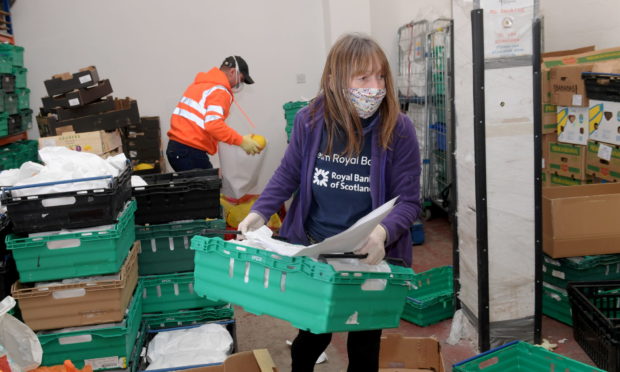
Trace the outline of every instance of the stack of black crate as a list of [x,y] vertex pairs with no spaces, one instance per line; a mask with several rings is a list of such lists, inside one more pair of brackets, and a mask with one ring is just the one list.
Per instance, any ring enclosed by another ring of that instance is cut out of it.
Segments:
[[111,84],[108,79],[101,80],[95,66],[90,66],[79,70],[77,73],[66,73],[54,75],[51,79],[44,81],[48,96],[42,98],[43,105],[37,118],[39,130],[41,137],[55,136],[68,132],[79,133],[97,131],[114,131],[132,124],[139,123],[140,119],[137,102],[130,98],[118,99],[109,95],[113,92]]
[[133,168],[134,174],[151,174],[162,173],[165,171],[165,167],[162,155],[160,121],[159,117],[141,117],[139,123],[131,124],[121,130],[121,134],[124,153],[131,162]]

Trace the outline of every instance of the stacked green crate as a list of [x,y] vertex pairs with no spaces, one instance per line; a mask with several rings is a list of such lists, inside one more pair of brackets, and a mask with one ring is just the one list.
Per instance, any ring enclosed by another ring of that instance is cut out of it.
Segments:
[[296,113],[302,108],[308,105],[309,102],[305,101],[292,101],[284,104],[283,107],[285,114],[284,114],[286,121],[286,125],[285,130],[287,134],[287,140],[290,140],[290,137],[292,130]]
[[30,91],[27,87],[27,70],[24,66],[24,48],[22,47],[9,44],[0,44],[0,80],[2,83],[0,89],[0,137],[20,133],[25,131],[31,127],[32,117],[32,111],[30,108]]
[[179,221],[170,223],[141,226],[136,226],[136,238],[141,244],[141,249],[138,258],[139,265],[140,281],[143,288],[143,311],[144,317],[151,325],[165,323],[174,326],[180,326],[198,323],[202,321],[219,320],[233,317],[232,309],[226,302],[210,300],[195,293],[194,288],[194,261],[195,251],[190,249],[191,239],[194,235],[222,236],[217,234],[209,234],[209,230],[224,230],[226,226],[225,221],[219,219],[209,220]]
[[25,162],[29,161],[38,162],[38,142],[35,140],[22,140],[0,147],[0,170],[18,168]]
[[404,319],[420,326],[427,326],[452,317],[454,313],[453,269],[450,265],[431,269],[427,271],[414,275],[407,297],[402,317]]
[[566,290],[569,282],[615,280],[620,279],[620,254],[613,254],[609,255],[584,256],[555,259],[545,255],[543,265],[543,313],[548,316],[571,326],[572,322],[571,308]]

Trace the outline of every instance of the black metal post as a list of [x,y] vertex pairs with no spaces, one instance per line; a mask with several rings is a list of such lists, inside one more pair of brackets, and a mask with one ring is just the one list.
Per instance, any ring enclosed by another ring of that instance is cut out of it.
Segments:
[[457,182],[456,159],[455,151],[456,137],[456,122],[454,94],[455,93],[454,80],[454,21],[450,20],[450,49],[449,53],[450,59],[448,65],[448,72],[449,82],[448,86],[450,101],[446,103],[450,109],[450,123],[452,123],[451,136],[450,140],[451,146],[449,150],[451,158],[451,168],[452,178],[450,194],[450,212],[453,252],[453,282],[455,310],[461,307],[458,299],[458,295],[460,291],[460,265],[459,248],[457,206],[458,201],[457,192]]
[[489,292],[488,251],[487,199],[486,174],[485,105],[485,82],[483,9],[476,9],[471,12],[472,32],[473,84],[474,122],[475,175],[477,255],[478,292],[478,314],[479,348],[481,352],[489,350],[490,344]]
[[542,185],[541,181],[542,171],[542,119],[541,94],[541,19],[536,19],[533,23],[532,33],[533,45],[532,55],[533,73],[533,86],[534,152],[534,195],[535,257],[535,294],[534,329],[534,342],[539,345],[542,341],[541,337],[542,319],[542,284],[543,276],[542,269],[543,263],[542,240],[542,210],[541,206],[542,194]]

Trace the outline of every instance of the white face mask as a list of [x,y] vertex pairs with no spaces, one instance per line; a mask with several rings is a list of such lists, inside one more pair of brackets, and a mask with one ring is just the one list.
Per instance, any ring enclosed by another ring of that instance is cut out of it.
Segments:
[[233,56],[233,57],[235,64],[235,76],[237,83],[232,88],[233,93],[237,93],[241,92],[244,86],[244,82],[242,82],[239,76],[239,66],[237,60],[235,56]]
[[360,118],[365,119],[373,115],[377,111],[386,94],[386,89],[376,88],[349,88],[349,97],[352,103],[355,107]]

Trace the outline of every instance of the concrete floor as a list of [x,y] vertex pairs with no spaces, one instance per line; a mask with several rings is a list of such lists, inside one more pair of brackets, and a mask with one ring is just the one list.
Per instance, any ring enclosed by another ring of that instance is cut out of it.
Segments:
[[[239,351],[243,351],[267,347],[280,372],[290,372],[290,350],[286,342],[295,338],[298,331],[287,322],[267,316],[258,316],[248,313],[237,307],[235,311],[237,322],[237,337]],[[438,266],[452,265],[452,243],[450,225],[446,218],[436,217],[424,223],[425,243],[414,247],[414,261],[413,268],[415,272],[421,272]],[[401,320],[399,328],[386,330],[383,333],[400,333],[406,336],[425,337],[434,337],[441,342],[444,361],[447,371],[451,371],[453,364],[478,354],[473,344],[465,339],[456,345],[450,345],[445,342],[450,332],[453,320],[449,319],[427,327],[423,327]],[[543,315],[543,338],[558,345],[554,352],[594,366],[594,364],[575,341],[570,327]],[[346,333],[335,334],[326,352],[328,359],[326,363],[318,364],[315,369],[316,372],[335,372],[346,371],[347,362],[346,349]]]

